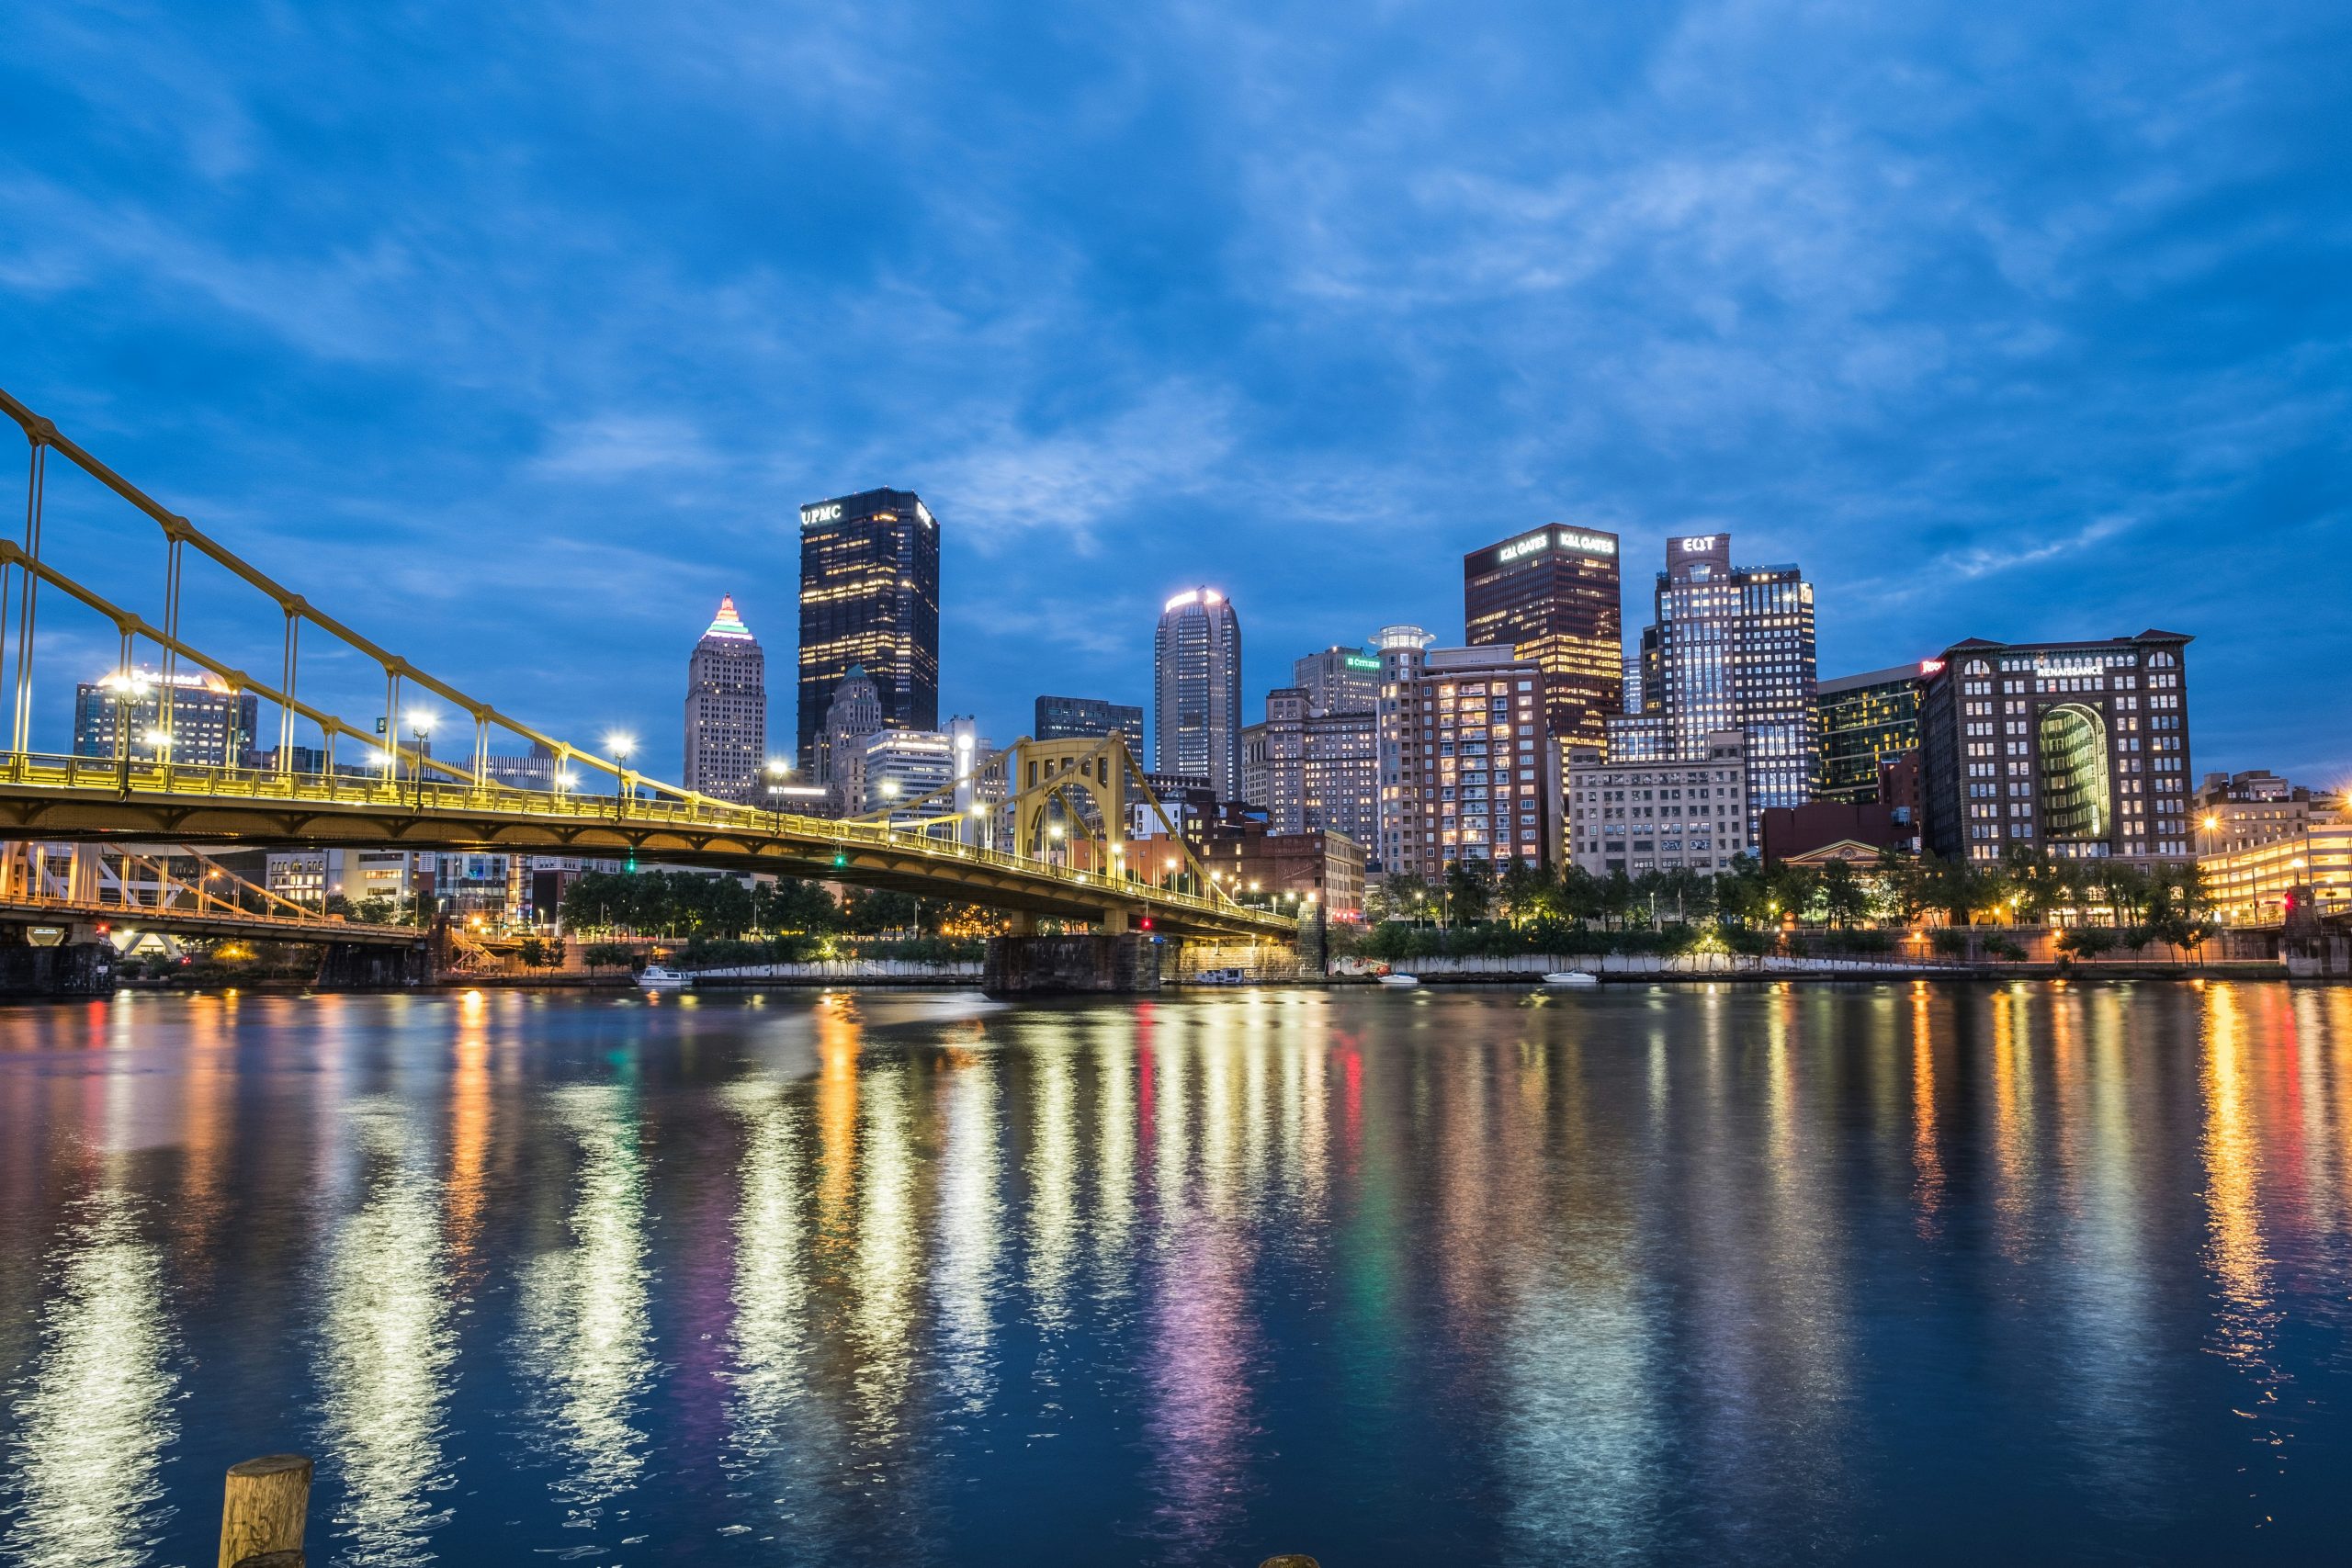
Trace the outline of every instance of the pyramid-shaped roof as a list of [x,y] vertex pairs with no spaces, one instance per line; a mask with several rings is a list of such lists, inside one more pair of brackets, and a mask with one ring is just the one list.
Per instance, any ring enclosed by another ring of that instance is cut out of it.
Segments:
[[704,635],[705,638],[749,641],[754,640],[752,633],[741,619],[730,594],[724,596],[713,621]]

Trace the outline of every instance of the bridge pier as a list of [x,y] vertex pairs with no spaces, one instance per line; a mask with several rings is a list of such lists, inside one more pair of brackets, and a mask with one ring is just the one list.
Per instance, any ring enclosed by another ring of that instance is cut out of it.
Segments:
[[1056,936],[1013,935],[989,938],[983,965],[982,990],[989,996],[1009,997],[1061,994],[1140,994],[1159,991],[1163,944],[1148,934],[1137,931]]
[[0,997],[74,997],[111,995],[117,987],[117,949],[91,926],[72,926],[64,942],[51,946],[36,946],[28,942],[22,927],[0,928]]
[[334,942],[323,946],[313,988],[321,990],[352,990],[401,988],[423,985],[432,978],[433,967],[428,945],[422,941],[404,946]]

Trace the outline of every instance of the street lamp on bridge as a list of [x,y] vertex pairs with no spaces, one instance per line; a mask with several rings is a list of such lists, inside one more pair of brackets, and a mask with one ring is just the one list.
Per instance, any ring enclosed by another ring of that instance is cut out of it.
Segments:
[[774,831],[780,835],[782,829],[781,818],[784,813],[785,792],[791,771],[789,764],[781,757],[770,759],[764,767],[768,782],[765,788],[771,807]]
[[130,791],[130,715],[153,681],[145,671],[125,669],[107,674],[99,682],[114,705],[119,768],[119,788],[127,798]]
[[628,733],[616,731],[605,736],[605,743],[616,764],[616,818],[625,817],[628,795],[628,773],[626,763],[634,750],[635,738]]
[[421,811],[424,803],[425,747],[436,721],[435,715],[424,710],[412,709],[407,716],[414,745],[413,767],[416,809]]

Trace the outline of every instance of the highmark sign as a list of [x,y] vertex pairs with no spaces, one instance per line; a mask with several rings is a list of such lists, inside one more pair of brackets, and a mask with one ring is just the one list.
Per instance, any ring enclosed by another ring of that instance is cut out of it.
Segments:
[[1498,548],[1498,560],[1507,562],[1554,547],[1579,550],[1589,554],[1611,555],[1616,554],[1616,540],[1606,536],[1566,529],[1549,530],[1510,542]]

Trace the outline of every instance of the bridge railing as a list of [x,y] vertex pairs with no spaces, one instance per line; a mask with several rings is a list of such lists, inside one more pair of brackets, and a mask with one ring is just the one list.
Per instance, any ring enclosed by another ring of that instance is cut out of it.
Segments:
[[122,759],[52,753],[0,753],[0,777],[11,784],[141,798],[165,796],[322,804],[395,811],[462,808],[568,821],[611,821],[617,827],[685,827],[733,830],[752,839],[817,840],[842,850],[866,849],[989,867],[1166,908],[1267,923],[1227,900],[1095,872],[1075,871],[1045,860],[883,823],[805,817],[696,796],[634,796],[565,789],[536,790],[509,784],[400,779],[380,772],[303,773],[133,759],[126,771]]

